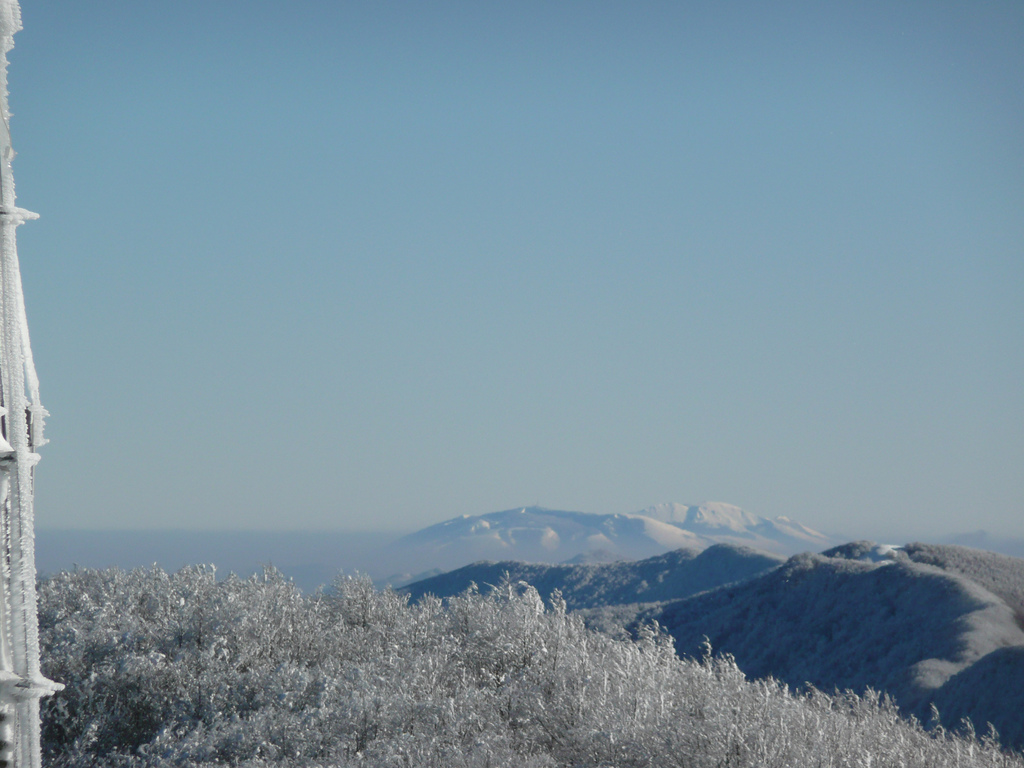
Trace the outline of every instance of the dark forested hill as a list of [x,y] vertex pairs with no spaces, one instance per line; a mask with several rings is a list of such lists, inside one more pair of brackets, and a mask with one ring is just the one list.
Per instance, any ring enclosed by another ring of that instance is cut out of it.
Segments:
[[660,602],[684,597],[749,578],[777,567],[785,560],[780,556],[736,545],[718,544],[697,554],[689,550],[678,550],[639,561],[596,564],[546,565],[515,562],[477,563],[409,585],[401,590],[414,601],[427,594],[446,598],[459,594],[474,584],[486,592],[489,585],[498,584],[506,576],[514,581],[524,581],[533,586],[546,598],[557,588],[570,609],[576,609],[643,602]]
[[1024,652],[1024,646],[1017,645],[993,651],[951,677],[932,697],[945,723],[956,723],[965,717],[970,718],[980,732],[988,722],[994,724],[999,731],[1002,742],[1019,750],[1024,749]]

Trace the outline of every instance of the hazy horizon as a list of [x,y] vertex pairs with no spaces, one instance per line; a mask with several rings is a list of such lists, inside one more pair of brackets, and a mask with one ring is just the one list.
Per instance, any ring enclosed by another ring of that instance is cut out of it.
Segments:
[[[388,546],[414,531],[381,531],[330,529],[308,530],[198,529],[176,528],[122,529],[83,529],[42,526],[37,529],[36,563],[41,577],[77,567],[96,568],[117,567],[128,569],[157,565],[170,573],[188,565],[214,565],[222,576],[232,572],[243,577],[258,572],[265,565],[274,566],[307,592],[330,582],[339,573],[366,573],[379,582],[398,576],[400,582],[439,566],[442,572],[456,566],[439,559],[431,567],[428,556],[411,564],[408,551],[391,551]],[[903,546],[914,541],[932,543],[957,543],[1024,558],[1024,538],[967,530],[941,535],[921,531],[909,536],[881,535],[863,530],[853,535],[832,531],[820,531],[840,543],[862,539]]]

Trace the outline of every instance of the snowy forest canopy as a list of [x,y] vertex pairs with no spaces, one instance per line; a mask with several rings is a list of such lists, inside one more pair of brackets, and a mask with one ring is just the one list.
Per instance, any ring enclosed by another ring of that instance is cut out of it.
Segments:
[[278,765],[545,766],[791,766],[795,765],[1024,766],[1020,757],[1002,752],[994,735],[977,738],[969,726],[957,734],[902,719],[892,703],[874,694],[794,693],[772,680],[748,681],[729,657],[679,660],[668,637],[650,625],[633,640],[616,639],[588,629],[556,596],[547,607],[532,586],[508,582],[484,596],[472,591],[444,602],[427,597],[412,605],[391,590],[377,591],[368,579],[339,577],[330,590],[305,596],[275,570],[249,579],[216,580],[212,569],[195,567],[169,574],[160,570],[86,570],[59,574],[39,584],[43,673],[68,687],[43,705],[43,749],[48,764],[60,766]]

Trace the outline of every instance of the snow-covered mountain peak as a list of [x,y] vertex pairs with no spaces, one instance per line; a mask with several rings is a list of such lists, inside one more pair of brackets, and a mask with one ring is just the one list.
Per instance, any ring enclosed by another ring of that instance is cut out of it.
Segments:
[[692,526],[702,526],[709,529],[726,530],[738,532],[746,531],[763,523],[764,518],[749,513],[736,506],[720,502],[708,502],[695,507],[691,507],[688,513],[686,522]]
[[559,563],[600,549],[623,559],[645,558],[675,549],[699,552],[717,543],[740,545],[788,556],[800,551],[820,551],[835,543],[818,533],[787,519],[769,520],[722,501],[691,506],[674,503],[660,504],[637,513],[597,514],[526,506],[475,516],[463,515],[410,534],[394,544],[413,573],[434,568],[449,569],[480,560],[520,560],[530,562]]
[[639,514],[676,525],[683,528],[700,532],[721,533],[728,531],[741,533],[769,522],[764,518],[750,513],[736,506],[722,502],[705,502],[704,504],[691,506],[675,503],[658,504],[643,510]]
[[638,514],[664,522],[713,540],[742,544],[784,554],[807,549],[819,551],[832,543],[827,536],[787,517],[781,516],[771,519],[748,512],[734,505],[722,502],[707,502],[691,506],[675,503],[665,503],[649,507]]

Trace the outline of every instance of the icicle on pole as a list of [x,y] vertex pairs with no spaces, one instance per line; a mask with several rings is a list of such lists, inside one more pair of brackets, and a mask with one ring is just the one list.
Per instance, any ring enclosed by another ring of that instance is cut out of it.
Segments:
[[15,235],[16,226],[38,215],[16,207],[11,162],[14,155],[10,134],[7,77],[7,54],[13,46],[13,36],[21,27],[20,9],[16,0],[0,0],[0,207],[0,717],[0,765],[35,768],[41,765],[39,699],[63,687],[42,677],[40,672],[35,578],[33,499],[34,489],[34,467],[40,456],[34,450],[43,444],[43,422],[47,412],[40,403],[38,381],[31,352]]

